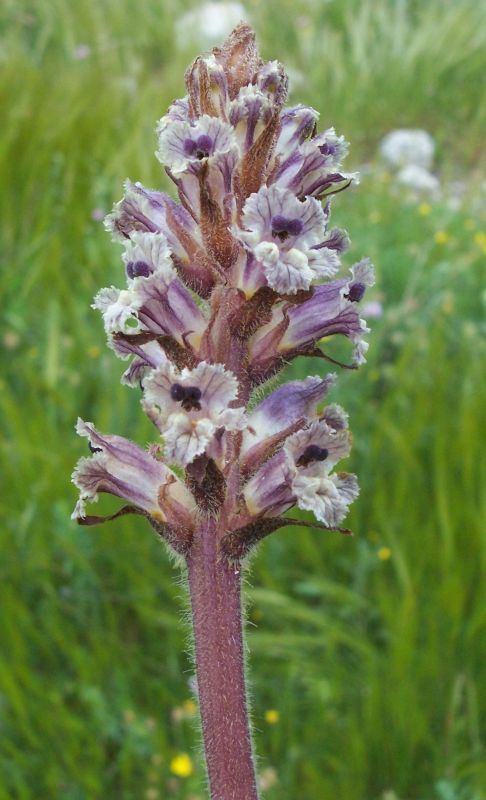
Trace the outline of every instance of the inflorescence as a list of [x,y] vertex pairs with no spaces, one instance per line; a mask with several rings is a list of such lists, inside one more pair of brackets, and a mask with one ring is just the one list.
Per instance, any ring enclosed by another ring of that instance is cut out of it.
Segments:
[[[187,96],[174,102],[159,123],[157,157],[176,186],[179,203],[166,194],[126,181],[125,195],[105,221],[108,229],[122,245],[127,287],[101,289],[93,304],[102,313],[109,345],[120,358],[130,361],[121,381],[142,390],[142,407],[159,432],[158,442],[145,450],[120,436],[100,434],[92,424],[78,420],[77,433],[87,438],[93,455],[80,460],[72,477],[81,494],[72,516],[82,524],[93,524],[130,512],[145,515],[161,536],[180,554],[188,553],[202,514],[218,515],[222,552],[235,559],[244,556],[258,539],[290,521],[279,516],[294,506],[313,512],[322,527],[337,529],[358,493],[356,476],[333,469],[351,451],[346,413],[337,405],[322,406],[336,375],[295,380],[280,386],[254,406],[254,392],[299,355],[326,357],[318,343],[325,337],[341,335],[353,342],[352,367],[364,362],[366,325],[359,315],[359,304],[375,277],[368,258],[353,265],[347,277],[335,277],[349,241],[344,230],[329,227],[331,197],[347,187],[357,177],[340,170],[348,145],[332,128],[317,133],[318,112],[304,105],[286,107],[287,77],[279,62],[262,62],[251,29],[242,22],[213,54],[197,58],[186,74]],[[99,492],[114,494],[129,503],[108,518],[87,515],[85,503],[96,501]]]

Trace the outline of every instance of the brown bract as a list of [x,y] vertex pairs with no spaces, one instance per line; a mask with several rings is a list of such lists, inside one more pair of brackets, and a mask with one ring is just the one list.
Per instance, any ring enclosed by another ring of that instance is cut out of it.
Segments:
[[223,67],[227,77],[230,99],[234,99],[242,87],[250,84],[255,73],[263,63],[257,48],[255,33],[247,23],[242,22],[232,32],[221,48],[216,48],[212,51],[216,59]]

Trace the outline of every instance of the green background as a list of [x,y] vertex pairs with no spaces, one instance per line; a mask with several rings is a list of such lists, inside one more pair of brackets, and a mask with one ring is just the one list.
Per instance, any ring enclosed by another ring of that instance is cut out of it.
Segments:
[[[369,254],[377,265],[378,283],[369,298],[383,302],[385,315],[373,321],[368,364],[358,372],[343,372],[331,398],[347,408],[356,444],[348,467],[359,474],[362,493],[349,518],[353,539],[296,528],[283,530],[263,543],[247,575],[250,659],[255,743],[267,800],[480,800],[486,771],[481,755],[481,667],[485,660],[485,605],[480,577],[484,556],[484,429],[484,281],[486,238],[480,156],[484,130],[485,14],[478,1],[346,0],[303,2],[256,0],[246,5],[265,57],[282,59],[296,77],[290,102],[308,102],[320,110],[322,127],[333,125],[352,142],[348,168],[362,168],[362,185],[335,198],[333,221],[348,228],[353,242],[346,264]],[[76,495],[68,476],[85,447],[73,430],[76,415],[144,444],[152,433],[140,410],[137,393],[118,384],[123,365],[105,347],[101,320],[89,305],[99,286],[123,283],[120,250],[92,217],[121,197],[124,177],[168,188],[155,157],[154,125],[172,99],[183,95],[183,69],[202,48],[190,35],[178,44],[174,24],[187,8],[171,0],[3,0],[0,16],[1,355],[0,412],[2,435],[0,606],[0,800],[196,799],[205,796],[199,732],[190,707],[192,670],[184,583],[143,519],[121,519],[98,529],[80,529],[68,520]],[[445,188],[441,199],[430,203],[400,190],[376,157],[379,138],[396,127],[425,127],[437,139],[436,169]],[[182,778],[172,760],[183,752],[191,756],[194,774]],[[324,363],[303,361],[292,372],[301,376],[322,372]],[[267,710],[279,711],[278,722],[266,721]]]

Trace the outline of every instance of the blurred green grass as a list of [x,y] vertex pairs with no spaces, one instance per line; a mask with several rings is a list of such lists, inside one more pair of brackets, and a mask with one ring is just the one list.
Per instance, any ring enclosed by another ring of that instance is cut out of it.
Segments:
[[[285,530],[264,543],[252,563],[249,578],[249,643],[256,747],[269,798],[378,800],[479,800],[486,781],[480,727],[484,706],[480,677],[484,661],[484,456],[484,340],[480,339],[483,315],[485,220],[478,211],[481,136],[486,104],[482,90],[486,38],[485,13],[478,2],[262,1],[247,4],[266,58],[280,58],[305,77],[290,99],[310,103],[351,140],[351,168],[372,157],[380,137],[392,128],[423,126],[437,138],[440,175],[467,182],[466,200],[456,211],[445,200],[422,206],[395,189],[377,165],[364,175],[362,186],[336,199],[334,220],[348,227],[354,244],[348,263],[368,253],[377,263],[379,280],[374,296],[385,305],[385,315],[374,323],[368,365],[358,373],[342,373],[332,398],[348,408],[356,442],[350,467],[358,472],[363,493],[350,518],[356,539],[326,538],[304,529]],[[0,14],[0,102],[6,113],[0,136],[2,375],[0,390],[2,480],[0,678],[0,800],[203,798],[202,762],[193,754],[194,774],[184,779],[172,773],[171,758],[199,747],[197,727],[184,702],[191,697],[185,590],[162,548],[139,519],[121,520],[97,530],[78,529],[68,520],[75,494],[68,477],[83,448],[72,430],[78,412],[101,428],[145,442],[152,434],[133,393],[118,384],[121,366],[104,347],[101,322],[89,306],[98,286],[121,282],[119,252],[92,217],[94,209],[109,210],[127,175],[150,186],[165,185],[154,157],[154,124],[172,99],[182,94],[183,69],[200,48],[192,41],[176,49],[173,21],[186,9],[172,1],[4,0]],[[298,374],[323,372],[323,361],[301,363]],[[275,725],[264,720],[268,708],[280,712]],[[75,57],[81,44],[91,48],[86,58]]]

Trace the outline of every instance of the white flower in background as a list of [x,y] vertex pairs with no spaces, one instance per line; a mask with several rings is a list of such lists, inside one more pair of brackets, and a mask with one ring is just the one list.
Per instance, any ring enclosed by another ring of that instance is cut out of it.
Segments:
[[435,198],[440,192],[440,182],[437,177],[418,165],[411,164],[402,168],[397,174],[395,179],[398,184],[405,187],[418,194],[427,194]]
[[432,166],[435,152],[435,143],[431,135],[423,129],[397,129],[386,135],[380,143],[380,154],[389,166],[394,169],[410,165],[417,166],[429,171]]
[[203,4],[192,10],[188,11],[179,18],[175,24],[176,40],[179,47],[185,47],[188,41],[197,43],[203,49],[218,43],[223,38],[229,34],[236,25],[249,16],[243,5],[237,2],[211,2]]

